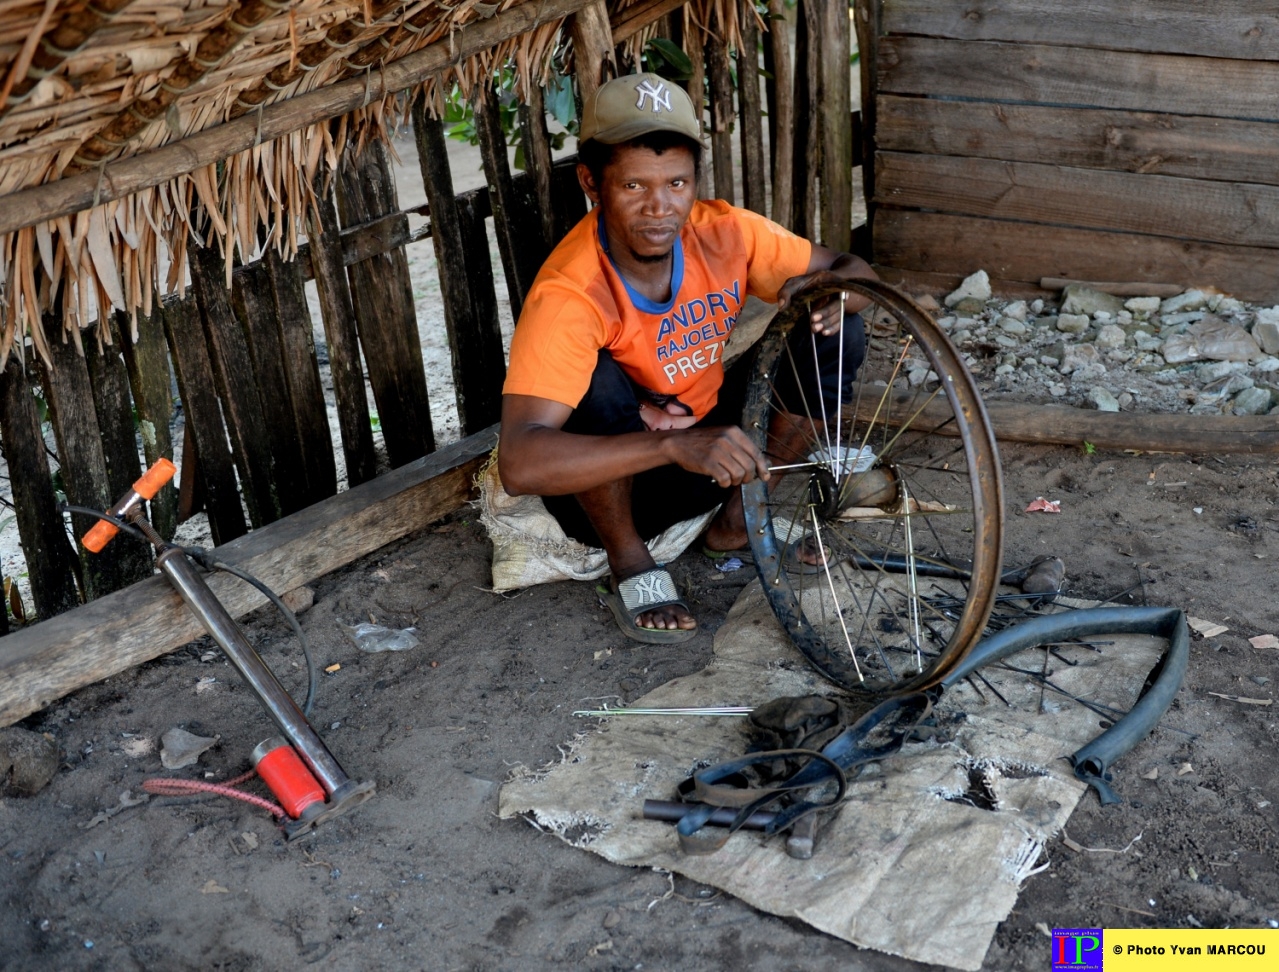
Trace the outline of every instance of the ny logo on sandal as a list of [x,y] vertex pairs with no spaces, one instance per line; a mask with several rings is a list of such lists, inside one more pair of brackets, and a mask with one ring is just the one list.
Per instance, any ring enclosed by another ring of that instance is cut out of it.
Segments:
[[635,87],[639,96],[636,107],[642,111],[645,106],[646,99],[652,99],[652,111],[659,114],[661,110],[672,111],[671,95],[664,82],[659,81],[655,83],[651,81],[645,80]]
[[635,579],[633,588],[637,605],[643,605],[655,603],[667,599],[662,584],[664,578],[658,573],[653,573]]

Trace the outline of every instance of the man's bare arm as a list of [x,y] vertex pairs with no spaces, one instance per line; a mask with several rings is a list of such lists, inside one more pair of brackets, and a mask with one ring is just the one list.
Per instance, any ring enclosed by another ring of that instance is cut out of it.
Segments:
[[693,472],[705,474],[725,487],[769,476],[766,460],[739,428],[731,427],[638,432],[614,436],[590,436],[564,432],[562,427],[572,411],[567,405],[538,397],[504,394],[499,451],[499,470],[504,487],[509,494],[562,495],[577,493],[666,464],[675,464]]

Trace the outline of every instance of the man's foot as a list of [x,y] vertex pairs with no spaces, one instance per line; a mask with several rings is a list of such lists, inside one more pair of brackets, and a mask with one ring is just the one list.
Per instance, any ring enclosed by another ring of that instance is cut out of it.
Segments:
[[618,581],[614,578],[609,588],[599,588],[601,600],[612,611],[620,629],[628,637],[643,642],[657,644],[679,643],[693,638],[697,631],[696,622],[686,604],[680,599],[670,574],[664,568],[653,567]]

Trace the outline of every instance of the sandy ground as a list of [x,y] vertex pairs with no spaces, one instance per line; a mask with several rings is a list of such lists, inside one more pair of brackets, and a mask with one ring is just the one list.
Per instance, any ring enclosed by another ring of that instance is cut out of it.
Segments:
[[[557,584],[502,597],[488,593],[488,547],[470,509],[316,583],[316,605],[301,618],[323,665],[343,666],[324,680],[314,720],[350,774],[379,782],[375,800],[302,842],[285,845],[265,812],[222,799],[154,798],[89,828],[90,820],[153,775],[233,777],[272,727],[232,670],[200,642],[65,699],[22,724],[52,737],[64,753],[62,769],[42,794],[0,801],[0,967],[7,969],[233,969],[302,967],[416,969],[904,969],[912,963],[866,952],[679,879],[659,873],[615,867],[516,821],[499,822],[494,815],[498,786],[515,764],[541,765],[582,726],[570,713],[590,700],[632,697],[707,664],[712,635],[750,573],[720,574],[691,552],[673,565],[702,619],[703,633],[687,647],[646,647],[625,641],[586,584]],[[1241,704],[1206,693],[1270,699],[1279,680],[1279,651],[1252,648],[1247,637],[1279,629],[1279,613],[1268,593],[1276,544],[1278,482],[1273,464],[1258,460],[1093,454],[1051,447],[1005,446],[1009,564],[1048,550],[1065,558],[1073,593],[1128,603],[1172,604],[1229,626],[1227,634],[1193,641],[1187,682],[1157,733],[1120,762],[1115,781],[1126,803],[1102,810],[1090,793],[1069,822],[1069,837],[1086,847],[1133,848],[1124,854],[1076,853],[1054,840],[1048,870],[1031,878],[986,958],[989,969],[1045,967],[1049,941],[1036,926],[1262,925],[1279,917],[1275,707]],[[336,626],[370,618],[394,627],[416,625],[424,643],[406,653],[370,655],[357,651]],[[157,756],[159,734],[176,725],[221,739],[196,770],[164,773]],[[285,624],[263,613],[246,622],[252,639],[299,693],[303,685]],[[1018,512],[1039,494],[1063,501],[1060,516]]]

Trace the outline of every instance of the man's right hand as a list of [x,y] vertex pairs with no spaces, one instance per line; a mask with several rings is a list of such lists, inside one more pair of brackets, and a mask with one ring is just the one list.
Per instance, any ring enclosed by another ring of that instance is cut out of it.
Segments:
[[706,474],[722,487],[740,485],[758,478],[768,482],[770,475],[766,459],[741,429],[734,426],[725,427],[694,428],[671,432],[663,438],[662,447],[671,462],[693,472]]

